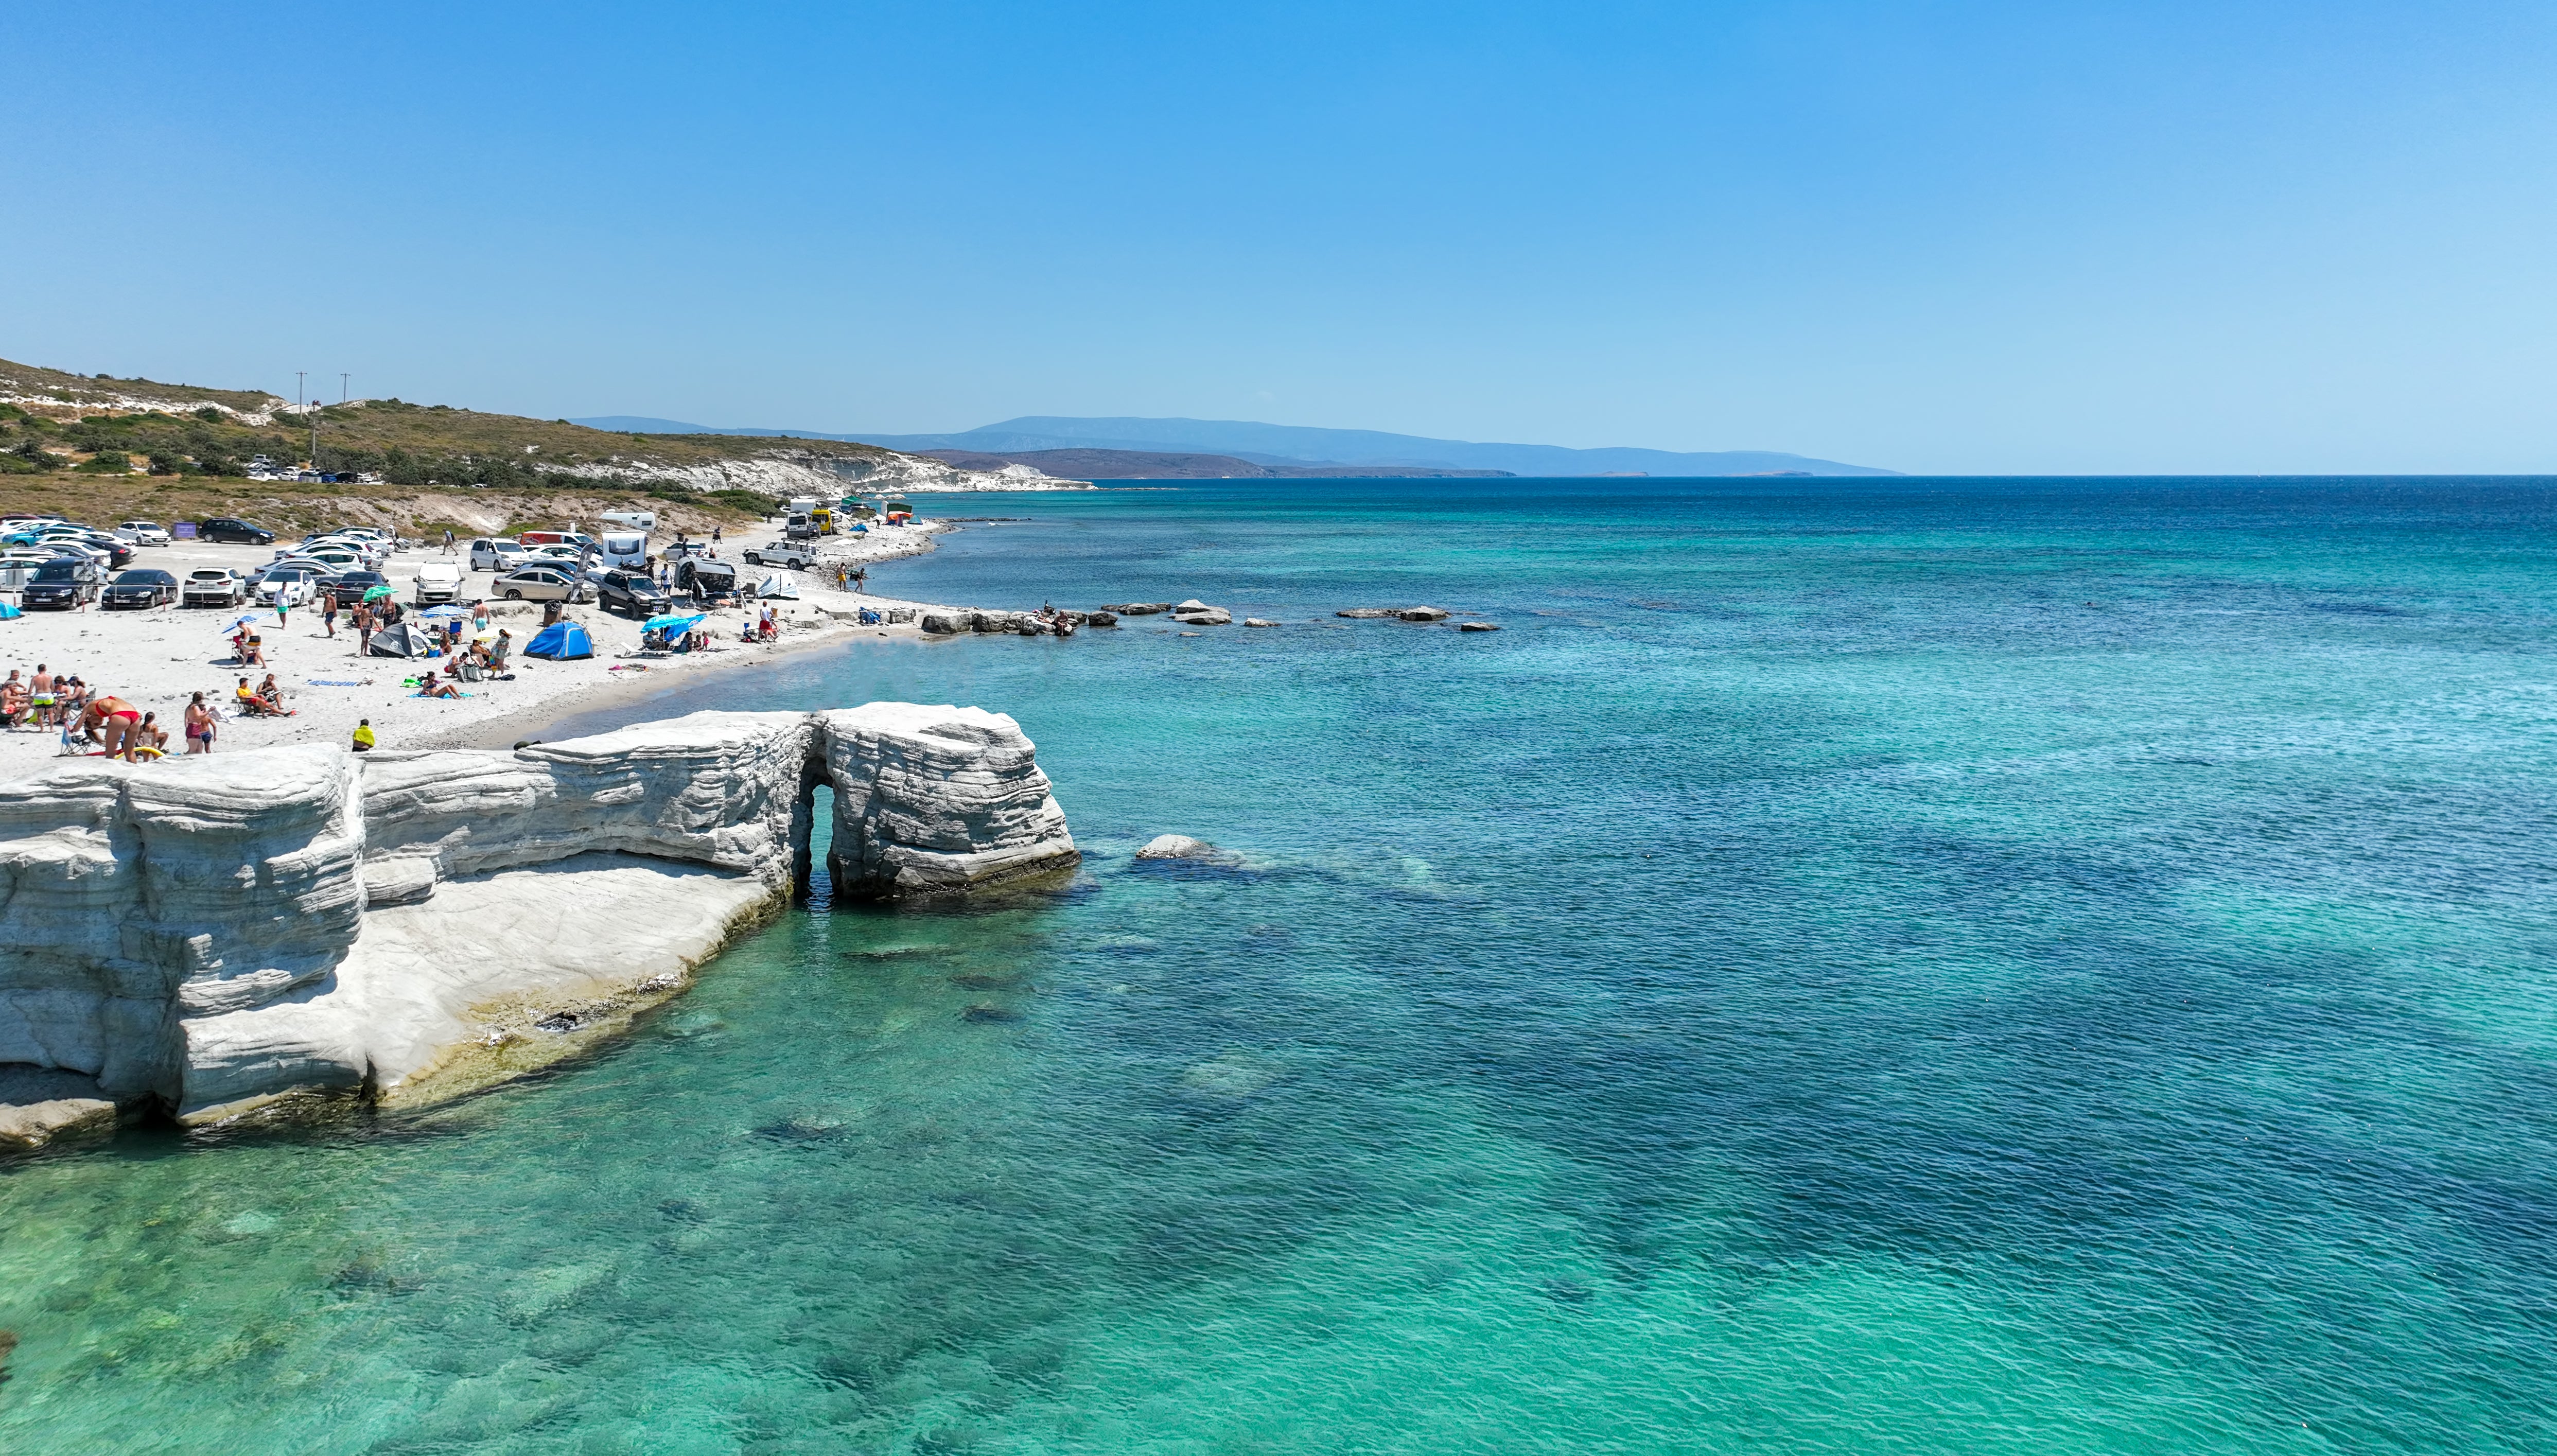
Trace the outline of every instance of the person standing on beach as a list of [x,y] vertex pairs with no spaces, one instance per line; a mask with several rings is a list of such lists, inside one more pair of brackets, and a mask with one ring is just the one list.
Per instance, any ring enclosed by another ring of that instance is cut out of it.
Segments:
[[32,719],[39,727],[52,727],[55,719],[57,685],[46,664],[39,663],[29,683],[30,704]]
[[215,718],[204,702],[202,693],[199,691],[194,693],[184,716],[188,753],[209,753],[212,749]]
[[456,537],[452,529],[448,528],[444,532],[444,539],[443,554],[450,555],[455,554]]
[[325,633],[330,638],[335,638],[335,624],[338,610],[337,599],[334,593],[323,596],[323,617]]
[[358,638],[358,657],[368,655],[370,639],[374,629],[373,616],[368,604],[360,602],[352,610],[352,622]]

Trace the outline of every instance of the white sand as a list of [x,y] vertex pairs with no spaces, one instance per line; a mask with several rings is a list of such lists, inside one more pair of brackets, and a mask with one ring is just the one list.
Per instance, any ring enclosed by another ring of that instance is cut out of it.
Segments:
[[[41,662],[155,714],[169,732],[173,757],[183,752],[183,709],[196,690],[228,712],[238,678],[274,672],[296,716],[284,719],[224,718],[216,733],[215,752],[309,741],[347,742],[358,720],[369,718],[382,747],[447,746],[473,736],[473,729],[539,710],[566,713],[583,706],[571,701],[636,678],[652,689],[685,675],[768,659],[775,652],[856,636],[916,636],[916,625],[858,626],[851,619],[858,608],[929,605],[824,589],[833,562],[867,563],[923,553],[945,522],[824,539],[819,568],[794,575],[802,596],[774,603],[785,629],[775,644],[747,645],[739,636],[760,606],[712,612],[701,628],[715,633],[717,650],[670,657],[636,658],[639,624],[588,602],[568,609],[594,638],[595,658],[557,663],[520,656],[542,619],[537,603],[492,603],[492,622],[514,635],[513,681],[461,684],[466,700],[420,700],[401,682],[444,660],[361,657],[345,612],[334,640],[325,634],[317,607],[296,606],[280,630],[271,611],[261,612],[267,668],[233,667],[225,625],[244,611],[176,606],[142,610],[32,611],[0,623],[0,678],[14,667],[26,679]],[[182,543],[138,549],[127,569],[156,566],[180,578],[200,567],[261,568],[275,557],[276,548]],[[0,733],[0,775],[22,772],[61,752],[58,729],[21,728]],[[436,547],[398,552],[381,566],[405,609],[414,612],[413,583],[420,563],[450,560]],[[735,532],[720,550],[749,587],[769,571],[743,565],[741,551],[780,535],[775,527]],[[466,573],[461,600],[487,596],[490,573]]]

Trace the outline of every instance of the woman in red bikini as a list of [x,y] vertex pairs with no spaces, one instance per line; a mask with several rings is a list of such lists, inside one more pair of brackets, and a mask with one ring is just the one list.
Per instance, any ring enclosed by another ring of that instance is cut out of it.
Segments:
[[137,746],[136,731],[142,716],[140,711],[122,700],[112,696],[101,696],[89,702],[82,712],[77,725],[79,730],[102,745],[106,757],[133,761],[133,749]]

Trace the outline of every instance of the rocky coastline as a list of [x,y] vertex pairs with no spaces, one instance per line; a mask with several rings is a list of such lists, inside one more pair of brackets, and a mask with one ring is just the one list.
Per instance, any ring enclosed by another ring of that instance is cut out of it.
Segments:
[[675,993],[734,936],[811,888],[819,790],[833,799],[825,865],[838,897],[957,895],[1060,873],[1079,860],[1062,812],[1017,723],[981,709],[876,703],[820,713],[707,713],[520,749],[353,753],[310,743],[139,768],[95,759],[60,763],[7,785],[0,811],[0,1150],[158,1114],[189,1126],[435,1102],[559,1059]]

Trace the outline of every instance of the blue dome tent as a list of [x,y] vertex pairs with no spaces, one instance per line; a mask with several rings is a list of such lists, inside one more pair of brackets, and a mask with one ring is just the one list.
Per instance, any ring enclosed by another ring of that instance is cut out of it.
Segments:
[[595,655],[592,640],[586,629],[576,622],[563,620],[543,629],[533,637],[523,650],[525,656],[555,660],[589,659]]

